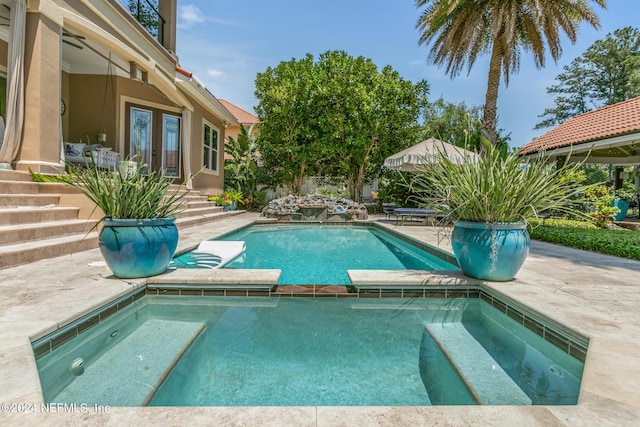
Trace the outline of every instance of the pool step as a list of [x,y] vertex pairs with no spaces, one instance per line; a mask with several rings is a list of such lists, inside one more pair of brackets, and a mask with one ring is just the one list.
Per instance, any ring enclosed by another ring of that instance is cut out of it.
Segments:
[[501,367],[475,339],[460,322],[443,322],[427,324],[425,328],[452,364],[471,393],[479,404],[490,405],[531,405],[532,401]]
[[113,406],[146,405],[162,382],[183,354],[205,327],[205,323],[149,319],[115,346],[109,349],[93,362],[85,361],[84,373],[79,376],[56,396],[51,399],[52,402],[84,404],[91,406],[95,404]]

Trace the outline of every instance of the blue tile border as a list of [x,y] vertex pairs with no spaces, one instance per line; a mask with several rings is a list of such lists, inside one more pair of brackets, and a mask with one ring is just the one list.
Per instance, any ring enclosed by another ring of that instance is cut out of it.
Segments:
[[[279,292],[270,285],[264,285],[160,284],[147,284],[62,327],[56,331],[31,343],[37,360],[123,309],[147,295],[161,296],[166,295],[176,296],[221,297],[314,298],[444,298],[460,298],[479,299],[502,313],[576,359],[584,363],[588,346],[588,339],[576,333],[568,334],[553,326],[551,321],[543,316],[527,313],[519,306],[497,296],[480,287],[468,286],[431,286],[418,287],[409,284],[405,289],[400,284],[387,288],[357,290],[349,292],[346,287],[334,287],[336,292],[322,292],[326,285],[309,285],[301,292]],[[344,292],[338,292],[339,288],[344,288]]]

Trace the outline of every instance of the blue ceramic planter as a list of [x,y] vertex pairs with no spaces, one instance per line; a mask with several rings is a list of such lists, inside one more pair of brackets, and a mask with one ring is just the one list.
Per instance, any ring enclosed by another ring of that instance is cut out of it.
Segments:
[[615,215],[615,220],[617,221],[621,221],[625,219],[630,206],[630,201],[628,200],[615,199],[614,202],[614,206],[618,208],[619,208],[620,211]]
[[123,278],[136,278],[154,276],[165,271],[175,252],[178,241],[178,232],[175,222],[175,218],[162,218],[158,219],[104,219],[103,227],[99,234],[99,247],[108,266],[116,277]]
[[463,273],[474,278],[493,281],[505,281],[513,279],[529,254],[530,238],[524,222],[491,224],[474,222],[459,221],[455,225],[452,235],[452,246],[454,254]]

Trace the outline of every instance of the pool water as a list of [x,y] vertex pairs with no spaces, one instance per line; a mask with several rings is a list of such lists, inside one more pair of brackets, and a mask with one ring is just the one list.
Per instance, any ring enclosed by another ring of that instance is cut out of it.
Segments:
[[[577,403],[583,364],[479,299],[310,298],[147,296],[125,308],[98,325],[37,360],[45,402],[95,404],[115,406],[378,406],[418,405],[531,404],[564,405]],[[70,368],[79,358],[82,362],[82,372]]]
[[[460,270],[457,266],[445,260],[445,256],[435,249],[430,253],[375,227],[359,226],[299,225],[285,226],[267,226],[261,225],[247,228],[231,235],[225,236],[223,240],[233,240],[246,241],[246,252],[228,264],[223,268],[254,269],[281,269],[279,284],[350,284],[346,270],[403,270],[407,269],[428,270]],[[189,260],[189,253],[181,255],[178,259]],[[188,265],[188,261],[181,264]]]

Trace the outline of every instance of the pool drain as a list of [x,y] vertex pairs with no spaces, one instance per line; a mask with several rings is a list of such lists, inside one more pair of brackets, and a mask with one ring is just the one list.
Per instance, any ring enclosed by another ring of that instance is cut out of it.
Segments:
[[561,378],[565,377],[564,376],[564,373],[562,369],[557,365],[555,364],[551,364],[549,368],[549,371],[555,375]]
[[77,376],[81,375],[84,371],[84,360],[81,358],[77,358],[75,359],[74,359],[69,368],[70,372]]

